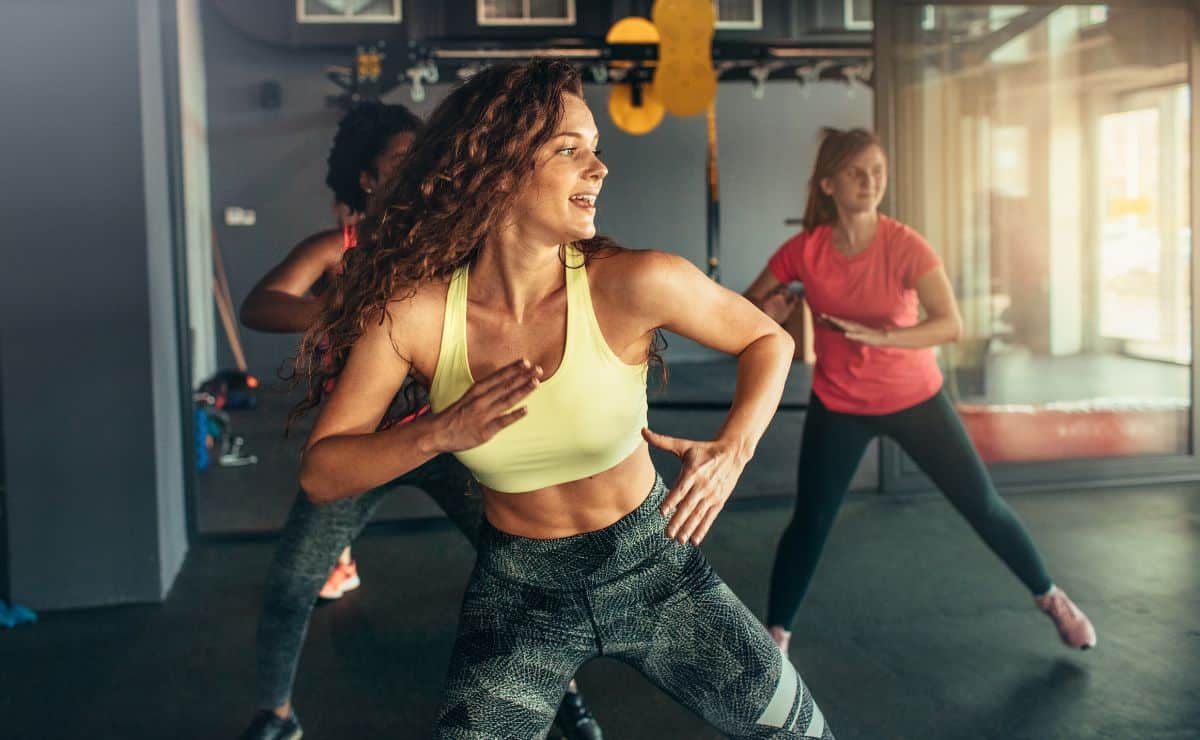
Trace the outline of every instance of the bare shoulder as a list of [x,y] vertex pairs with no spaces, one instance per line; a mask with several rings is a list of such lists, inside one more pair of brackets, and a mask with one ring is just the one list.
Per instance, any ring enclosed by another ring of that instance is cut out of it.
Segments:
[[417,332],[436,323],[439,333],[444,316],[449,280],[438,280],[422,283],[414,290],[410,287],[397,288],[388,304],[388,313],[391,320],[398,325],[399,330],[410,333]]
[[622,249],[591,259],[588,264],[590,286],[593,292],[599,294],[603,299],[631,306],[639,306],[661,294],[671,292],[690,277],[700,273],[685,257],[657,250]]
[[324,251],[333,251],[335,248],[340,253],[344,248],[344,236],[343,231],[339,228],[329,228],[314,233],[306,237],[297,244],[297,247],[317,249]]
[[630,274],[636,272],[653,271],[670,268],[675,262],[680,261],[687,262],[684,258],[661,250],[645,249],[636,249],[621,247],[609,247],[598,253],[588,264],[589,270],[595,265],[598,269]]
[[341,260],[345,250],[344,237],[341,229],[329,229],[311,235],[297,244],[292,253],[293,258],[309,260],[320,263],[327,270],[334,268]]
[[670,280],[672,276],[689,269],[695,269],[688,260],[680,256],[657,250],[650,250],[621,248],[607,251],[588,261],[588,269],[592,285],[601,290],[625,293],[651,290],[662,285],[662,280]]
[[388,303],[389,332],[394,345],[412,362],[415,370],[425,377],[430,377],[435,366],[440,346],[449,282],[448,278],[421,283],[414,292],[411,288],[399,288]]
[[292,248],[285,259],[271,269],[255,286],[254,292],[265,290],[277,291],[299,296],[312,291],[321,279],[335,272],[343,256],[343,249],[341,231],[330,230],[316,233],[307,237]]

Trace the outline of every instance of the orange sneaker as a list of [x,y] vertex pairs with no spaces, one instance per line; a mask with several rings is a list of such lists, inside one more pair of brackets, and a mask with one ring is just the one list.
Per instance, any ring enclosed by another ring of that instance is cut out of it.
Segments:
[[338,563],[331,571],[326,582],[319,593],[319,599],[334,600],[341,598],[346,592],[360,588],[361,582],[357,572],[356,564],[353,560],[346,564]]

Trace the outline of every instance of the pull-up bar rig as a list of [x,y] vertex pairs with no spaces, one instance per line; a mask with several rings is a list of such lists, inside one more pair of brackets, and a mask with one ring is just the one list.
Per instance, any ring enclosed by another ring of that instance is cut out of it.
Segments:
[[[424,100],[424,86],[448,79],[465,79],[489,64],[548,56],[563,58],[577,65],[587,83],[627,82],[637,86],[651,80],[658,57],[658,44],[608,43],[576,38],[532,41],[503,41],[427,39],[398,51],[388,48],[385,42],[359,45],[352,65],[331,67],[326,76],[344,92],[330,101],[339,106],[380,97],[407,83],[414,102]],[[791,80],[807,85],[824,79],[871,85],[873,78],[873,50],[869,43],[839,41],[805,42],[786,41],[770,42],[715,41],[712,46],[712,60],[719,81],[750,81],[759,87],[769,80]]]
[[[329,68],[326,76],[344,92],[329,99],[331,104],[345,108],[365,100],[374,100],[407,83],[414,103],[425,100],[425,84],[435,84],[444,79],[466,79],[490,64],[548,56],[563,58],[577,65],[586,83],[628,83],[631,87],[634,106],[641,105],[641,87],[652,81],[658,57],[658,45],[642,43],[596,43],[581,39],[555,39],[532,42],[509,41],[429,40],[411,45],[406,53],[390,53],[383,42],[358,46],[353,66]],[[715,41],[712,46],[712,60],[718,81],[751,81],[756,99],[765,95],[765,83],[770,80],[790,80],[806,86],[825,79],[869,85],[873,82],[873,49],[869,44],[851,43],[743,42]],[[720,282],[719,199],[717,184],[715,119],[710,108],[708,124],[708,162],[706,182],[707,272],[712,279]]]

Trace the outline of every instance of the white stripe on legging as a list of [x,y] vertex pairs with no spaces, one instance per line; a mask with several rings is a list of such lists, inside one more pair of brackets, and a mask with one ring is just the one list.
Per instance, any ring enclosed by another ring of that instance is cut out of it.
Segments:
[[797,673],[789,660],[782,661],[780,678],[774,695],[766,708],[758,719],[756,724],[779,728],[783,728],[795,702],[799,681]]
[[[820,738],[824,735],[825,727],[825,721],[821,711],[810,693],[808,698],[812,703],[812,711],[809,718],[807,727],[802,730],[802,733],[805,737]],[[797,713],[792,723],[798,722],[802,712],[804,698],[801,694]],[[807,687],[802,687],[802,691]],[[789,729],[793,729],[789,725]]]
[[814,699],[812,707],[813,710],[810,719],[809,726],[802,732],[806,737],[819,738],[823,736],[825,728],[825,722],[821,711]]

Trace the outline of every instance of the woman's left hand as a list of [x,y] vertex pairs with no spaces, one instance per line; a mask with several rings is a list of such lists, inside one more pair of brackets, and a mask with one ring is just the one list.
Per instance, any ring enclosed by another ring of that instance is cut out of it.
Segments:
[[718,441],[707,442],[666,436],[644,428],[641,433],[649,444],[678,456],[683,465],[675,484],[667,494],[659,511],[670,520],[667,526],[666,536],[682,544],[690,543],[699,545],[729,498],[745,464],[734,445]]
[[870,327],[850,320],[832,316],[821,313],[820,318],[841,330],[845,335],[849,339],[873,346],[881,346],[886,344],[888,340],[888,335],[887,331]]

